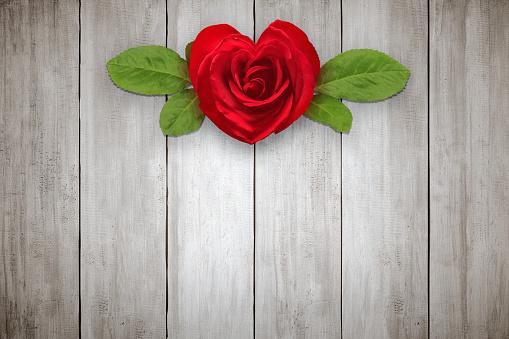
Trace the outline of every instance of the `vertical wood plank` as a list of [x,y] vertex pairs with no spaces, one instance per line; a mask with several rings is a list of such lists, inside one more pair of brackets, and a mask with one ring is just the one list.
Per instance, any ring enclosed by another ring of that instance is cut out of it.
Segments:
[[[253,146],[238,141],[221,132],[210,120],[206,119],[201,128],[193,134],[167,138],[168,156],[168,337],[175,338],[252,338],[253,332]],[[222,23],[230,24],[243,34],[253,37],[253,10],[251,1],[218,0],[212,1],[188,0],[169,0],[168,5],[168,46],[183,55],[187,43],[194,40],[200,30],[210,25]]]
[[106,62],[124,50],[136,46],[153,44],[165,46],[166,3],[161,0],[142,2],[108,1],[82,1],[81,64],[81,231],[82,235],[81,258],[82,332],[83,338],[104,338],[164,337],[166,332],[165,240],[166,216],[166,152],[165,139],[159,127],[159,113],[164,103],[164,97],[134,95],[114,86],[107,73]]
[[79,5],[77,1],[1,1],[0,7],[0,215],[0,338],[64,338],[77,337],[79,330],[78,246],[79,228],[79,141],[78,137],[79,123],[78,79],[79,75]]
[[390,55],[411,70],[411,76],[403,92],[385,101],[373,103],[359,103],[344,101],[354,114],[351,132],[343,137],[343,337],[348,338],[427,338],[427,263],[428,211],[427,82],[427,0],[358,1],[343,0],[343,51],[358,48],[370,48],[382,51]]
[[507,151],[509,147],[509,21],[509,3],[505,1],[484,1],[454,2],[435,0],[430,2],[430,181],[431,185],[430,290],[430,330],[432,338],[509,338],[509,327],[509,159]]
[[[330,128],[302,117],[287,129],[256,144],[255,172],[256,228],[255,273],[255,333],[258,338],[282,337],[289,338],[338,338],[341,334],[341,136]],[[341,52],[341,23],[340,2],[274,1],[256,0],[256,37],[260,35],[270,23],[277,19],[289,21],[302,28],[316,48],[322,64]]]

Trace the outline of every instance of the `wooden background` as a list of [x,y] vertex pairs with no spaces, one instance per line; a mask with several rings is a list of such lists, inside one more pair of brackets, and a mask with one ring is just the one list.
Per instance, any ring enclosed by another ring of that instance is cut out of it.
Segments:
[[[509,1],[505,0],[277,0],[236,1],[232,0],[62,1],[0,0],[0,338],[341,338],[509,338]],[[293,22],[307,32],[323,63],[340,52],[355,48],[371,48],[387,52],[413,72],[403,93],[379,103],[347,103],[354,115],[352,131],[343,134],[303,117],[279,135],[273,135],[251,147],[220,132],[208,119],[196,133],[179,137],[164,137],[157,122],[165,97],[133,95],[114,86],[107,75],[106,62],[127,48],[149,44],[166,45],[183,55],[185,46],[207,25],[227,23],[255,39],[276,18]]]

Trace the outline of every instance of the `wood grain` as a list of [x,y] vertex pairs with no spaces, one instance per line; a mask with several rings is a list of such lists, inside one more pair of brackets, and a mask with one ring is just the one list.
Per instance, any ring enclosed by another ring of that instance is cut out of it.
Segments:
[[509,3],[505,1],[471,1],[467,3],[432,0],[430,4],[430,161],[431,204],[430,269],[430,330],[432,338],[509,338],[509,179],[509,132],[509,21]]
[[[255,198],[256,204],[255,299],[255,336],[259,338],[337,338],[341,335],[341,135],[329,127],[302,117],[287,129],[256,144],[256,169]],[[339,1],[323,2],[287,1],[283,2],[265,1],[256,1],[256,37],[275,19],[290,21],[305,31],[317,50],[322,64],[341,51],[341,17]]]
[[166,332],[166,279],[165,250],[166,206],[166,152],[165,139],[159,127],[159,114],[164,102],[164,97],[135,95],[122,90],[114,85],[108,76],[106,62],[124,50],[135,46],[152,44],[165,45],[166,3],[160,0],[142,2],[106,1],[81,1],[81,232],[82,236],[81,253],[82,337],[87,338],[113,338],[164,337]]
[[406,88],[399,94],[387,100],[374,103],[358,103],[343,101],[353,113],[353,123],[350,133],[343,135],[342,181],[343,189],[343,337],[348,338],[427,338],[427,260],[428,213],[427,80],[427,0],[358,1],[343,0],[343,51],[358,48],[372,48],[387,53],[411,70],[411,75]]
[[[188,135],[167,138],[168,156],[168,337],[173,338],[252,338],[253,332],[253,146],[238,141],[221,132],[210,120],[206,119],[198,131]],[[187,0],[183,1],[171,0],[168,4],[168,47],[176,50],[183,56],[186,44],[195,39],[200,30],[210,25],[222,23],[230,24],[243,34],[253,37],[253,10],[251,1],[237,2],[232,0],[214,1]]]
[[78,337],[79,327],[78,249],[79,225],[79,141],[77,137],[79,129],[78,67],[79,63],[79,1],[56,2],[40,1],[1,1],[0,9],[0,338],[65,338]]
[[[90,0],[81,2],[81,37],[79,1],[0,1],[0,338],[78,338],[80,293],[82,338],[168,337],[173,338],[215,337],[226,338],[316,337],[373,338],[509,338],[509,155],[509,2],[501,0],[429,1],[430,25],[429,50],[429,140],[428,135],[428,2],[424,0],[343,1],[256,0],[255,33],[252,1],[155,0],[136,2]],[[413,72],[405,91],[388,100],[371,104],[344,101],[354,114],[351,133],[341,134],[303,117],[284,132],[250,146],[224,135],[208,119],[195,134],[164,138],[157,122],[165,97],[132,95],[115,87],[107,75],[106,62],[127,48],[150,44],[166,45],[184,55],[184,47],[205,26],[227,22],[248,36],[258,35],[276,18],[291,21],[303,29],[317,48],[322,64],[342,50],[371,47],[392,55]],[[428,156],[430,166],[428,215]],[[428,333],[428,278],[430,324]]]

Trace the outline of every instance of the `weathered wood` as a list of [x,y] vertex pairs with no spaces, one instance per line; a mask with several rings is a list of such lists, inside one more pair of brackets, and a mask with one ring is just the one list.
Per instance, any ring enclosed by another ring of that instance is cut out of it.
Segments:
[[77,338],[79,330],[79,259],[78,255],[79,233],[79,104],[78,96],[79,58],[79,1],[52,2],[46,1],[1,1],[0,7],[0,338]]
[[350,133],[343,135],[342,179],[343,187],[343,332],[344,338],[427,338],[427,241],[428,231],[427,100],[427,0],[362,1],[343,0],[343,51],[358,48],[372,48],[387,53],[411,70],[411,76],[403,92],[385,101],[373,103],[357,103],[344,101],[353,113],[353,124]]
[[165,45],[166,3],[161,0],[144,2],[104,1],[81,1],[81,4],[81,196],[81,262],[82,334],[84,338],[105,338],[164,337],[166,332],[166,276],[165,253],[166,203],[166,152],[165,139],[159,127],[159,114],[164,102],[164,97],[134,95],[115,86],[108,76],[106,62],[127,48],[150,44]]
[[432,338],[509,338],[509,162],[509,95],[509,1],[471,1],[467,3],[433,0],[430,4],[430,181],[431,188],[430,255],[430,330]]
[[[168,158],[168,338],[251,338],[253,333],[253,147],[236,140],[222,132],[207,118],[201,128],[193,134],[167,138]],[[199,31],[209,25],[223,23],[230,24],[243,34],[253,37],[253,11],[251,2],[221,1],[173,0],[168,2],[168,47],[176,50],[183,55],[187,43],[194,40]]]
[[[271,136],[256,144],[255,172],[256,230],[255,273],[255,336],[259,338],[283,337],[290,338],[338,338],[341,333],[341,135],[330,128],[306,118],[302,117],[280,134]],[[276,3],[272,1],[256,1],[256,37],[260,35],[270,23],[277,19],[290,21],[305,31],[317,50],[322,64],[341,51],[341,17],[339,1],[325,2],[311,2],[293,1]]]

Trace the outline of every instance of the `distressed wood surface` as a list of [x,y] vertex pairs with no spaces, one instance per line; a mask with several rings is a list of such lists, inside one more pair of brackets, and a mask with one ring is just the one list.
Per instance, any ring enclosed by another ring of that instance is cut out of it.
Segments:
[[430,180],[431,187],[430,284],[430,332],[432,338],[509,338],[509,132],[509,5],[508,1],[471,1],[466,4],[433,0],[430,4]]
[[[56,1],[0,0],[0,338],[77,338],[80,334],[84,338],[253,338],[427,338],[509,338],[509,90],[509,2],[501,0],[480,1],[411,0],[255,1],[150,0],[146,2]],[[199,131],[180,137],[163,137],[158,122],[165,97],[133,95],[114,86],[107,73],[106,62],[127,48],[149,44],[166,45],[184,55],[184,48],[205,26],[227,22],[248,36],[258,36],[276,18],[290,21],[302,28],[315,46],[323,63],[344,49],[373,48],[386,52],[412,71],[406,90],[389,100],[370,104],[344,101],[355,116],[350,134],[341,134],[303,117],[283,132],[251,146],[228,137],[206,119]]]
[[411,70],[411,76],[403,92],[385,101],[373,103],[358,103],[343,101],[351,110],[354,118],[350,134],[343,134],[342,176],[343,190],[343,337],[348,338],[427,338],[427,238],[428,234],[427,95],[427,0],[392,0],[388,2],[343,0],[343,51],[358,48],[372,48],[387,53]]
[[[298,121],[278,135],[273,135],[256,144],[255,173],[256,231],[255,266],[255,337],[260,338],[337,338],[341,335],[341,135],[330,128],[302,116]],[[341,17],[339,1],[319,2],[288,1],[279,3],[271,1],[256,1],[256,37],[260,35],[270,23],[277,19],[290,21],[304,30],[316,48],[322,64],[341,52]]]
[[[168,160],[168,337],[173,338],[252,338],[253,332],[253,146],[238,141],[221,132],[210,120],[206,119],[198,131],[188,135],[167,138]],[[210,25],[222,23],[230,24],[243,34],[253,37],[253,10],[251,2],[224,1],[172,0],[168,2],[168,47],[176,50],[183,56],[185,47],[204,28]]]
[[77,1],[54,4],[48,2],[26,1],[7,2],[0,2],[0,338],[64,338],[77,337],[79,332],[79,254],[78,247],[79,225],[79,140],[78,136],[79,124],[78,79],[79,75],[79,26]]
[[166,266],[165,262],[166,196],[166,152],[165,139],[159,127],[159,114],[164,102],[164,97],[134,95],[114,86],[107,72],[106,62],[124,50],[135,46],[152,44],[165,45],[166,1],[157,0],[135,3],[120,1],[81,1],[81,299],[81,331],[84,338],[113,338],[164,337],[166,333]]

